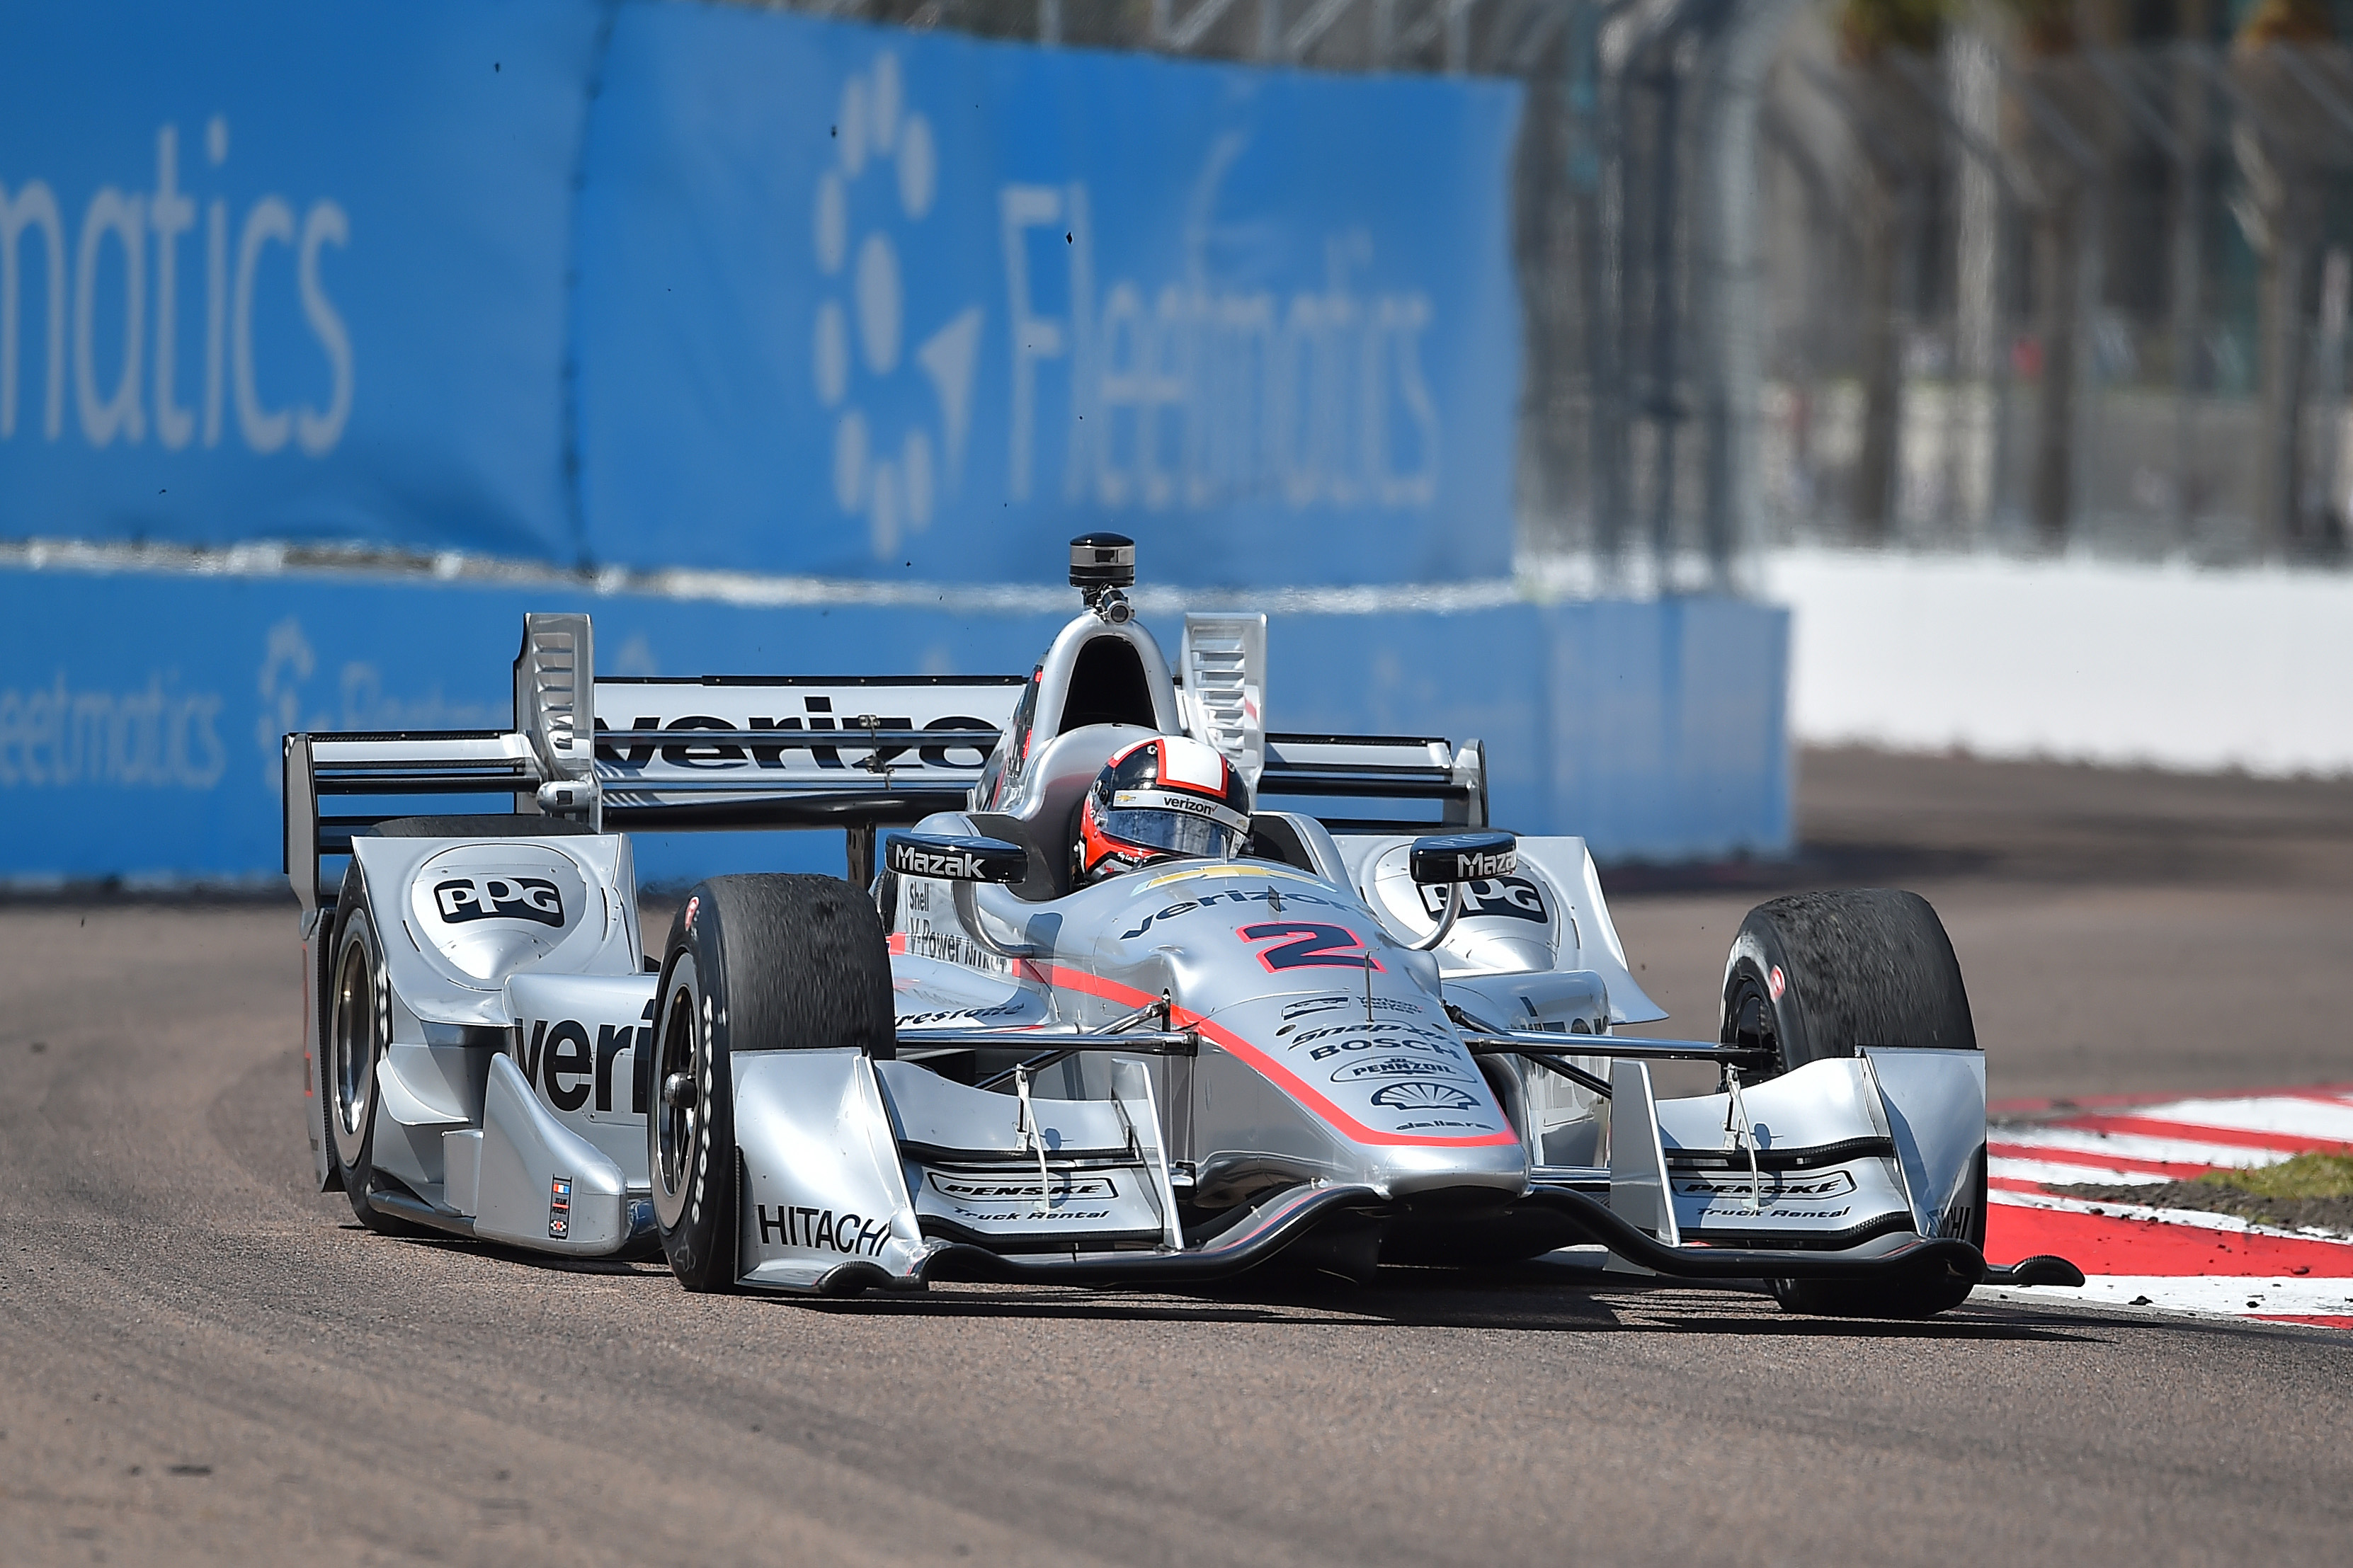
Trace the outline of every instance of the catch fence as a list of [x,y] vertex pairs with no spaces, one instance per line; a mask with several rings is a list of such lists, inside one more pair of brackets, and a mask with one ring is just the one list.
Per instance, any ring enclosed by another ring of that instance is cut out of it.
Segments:
[[2353,58],[2340,46],[2247,48],[2186,41],[2036,52],[2030,37],[1957,26],[1935,55],[1890,50],[1859,61],[1839,46],[1834,5],[1750,0],[801,0],[797,9],[1060,43],[1361,71],[1471,73],[1519,78],[1528,95],[1514,172],[1514,243],[1524,317],[1516,503],[1522,551],[1597,587],[1681,589],[1738,584],[1757,548],[1795,542],[2228,561],[2341,559],[2353,479],[2346,332],[2353,254]]
[[1840,58],[1820,28],[1796,27],[1784,42],[1759,117],[1770,318],[1758,479],[1771,540],[2034,552],[2074,548],[2134,559],[2336,561],[2345,554],[2348,295],[2353,284],[2353,56],[2338,46],[2228,49],[2187,40],[2116,49],[2087,45],[2046,57],[1961,31],[1935,57],[1891,52],[1862,64]]

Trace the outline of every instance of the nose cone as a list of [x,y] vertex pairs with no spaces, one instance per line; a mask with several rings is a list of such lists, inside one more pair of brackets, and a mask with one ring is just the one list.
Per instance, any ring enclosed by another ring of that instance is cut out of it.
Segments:
[[1437,1002],[1398,976],[1376,974],[1370,994],[1343,990],[1243,1000],[1201,1024],[1204,1038],[1276,1089],[1328,1139],[1338,1180],[1360,1182],[1398,1196],[1461,1186],[1515,1194],[1525,1189],[1527,1166],[1525,1144],[1474,1058],[1459,1041]]
[[1372,1148],[1364,1150],[1366,1183],[1396,1197],[1461,1203],[1466,1207],[1485,1205],[1499,1198],[1514,1198],[1529,1190],[1529,1169],[1525,1148],[1515,1135],[1506,1143],[1437,1148]]
[[1164,985],[1205,1046],[1196,1065],[1195,1142],[1208,1160],[1247,1150],[1296,1173],[1402,1195],[1461,1187],[1515,1195],[1526,1189],[1527,1162],[1520,1133],[1445,1014],[1431,961],[1398,947],[1353,890],[1279,866],[1208,862],[1122,879],[1085,896],[1107,900],[1071,923],[1094,927],[1097,972],[1131,991],[1156,995]]

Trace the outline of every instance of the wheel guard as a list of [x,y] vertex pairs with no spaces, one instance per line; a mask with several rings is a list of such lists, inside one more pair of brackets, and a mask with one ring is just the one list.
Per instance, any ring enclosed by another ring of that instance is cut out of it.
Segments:
[[1646,1065],[1620,1059],[1613,1068],[1611,1208],[1661,1240],[1768,1247],[1850,1247],[1883,1234],[1965,1238],[1971,1233],[1985,1125],[1983,1058],[1979,1052],[1866,1048],[1861,1057],[1813,1062],[1753,1087],[1711,1096],[1661,1100],[1651,1096]]

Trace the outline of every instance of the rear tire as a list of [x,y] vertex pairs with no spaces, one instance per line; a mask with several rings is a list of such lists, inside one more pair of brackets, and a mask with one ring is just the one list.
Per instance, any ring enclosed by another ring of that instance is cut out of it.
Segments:
[[390,1033],[390,988],[364,879],[355,865],[347,871],[337,906],[327,1000],[327,1047],[320,1055],[320,1092],[332,1171],[361,1223],[375,1232],[397,1236],[427,1235],[423,1228],[378,1208],[373,1202],[373,1149],[378,1098],[377,1073]]
[[[1916,894],[1887,889],[1788,895],[1757,907],[1744,921],[1727,960],[1719,1042],[1774,1052],[1771,1077],[1817,1060],[1855,1056],[1858,1047],[1978,1049],[1962,975],[1947,933],[1932,907]],[[1878,1281],[1773,1280],[1774,1297],[1786,1310],[1819,1315],[1916,1319],[1932,1316],[1964,1302],[1975,1281],[1943,1273],[1926,1279]],[[1984,1249],[1987,1189],[1982,1156],[1974,1174],[1974,1202],[1960,1230],[1961,1237]]]
[[855,1047],[881,1059],[895,1056],[895,1037],[887,942],[873,903],[861,889],[823,876],[780,874],[716,878],[696,885],[676,916],[665,945],[648,1120],[649,1163],[657,1223],[665,1254],[681,1282],[691,1291],[732,1291],[737,1279],[741,1181],[733,1122],[732,1056],[738,1051]]

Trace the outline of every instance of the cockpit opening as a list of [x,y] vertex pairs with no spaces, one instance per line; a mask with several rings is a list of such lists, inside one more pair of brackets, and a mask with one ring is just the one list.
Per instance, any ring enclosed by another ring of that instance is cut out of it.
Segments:
[[1104,636],[1092,638],[1079,649],[1072,668],[1057,734],[1096,724],[1120,724],[1156,731],[1158,725],[1152,693],[1142,659],[1134,646],[1124,637]]

